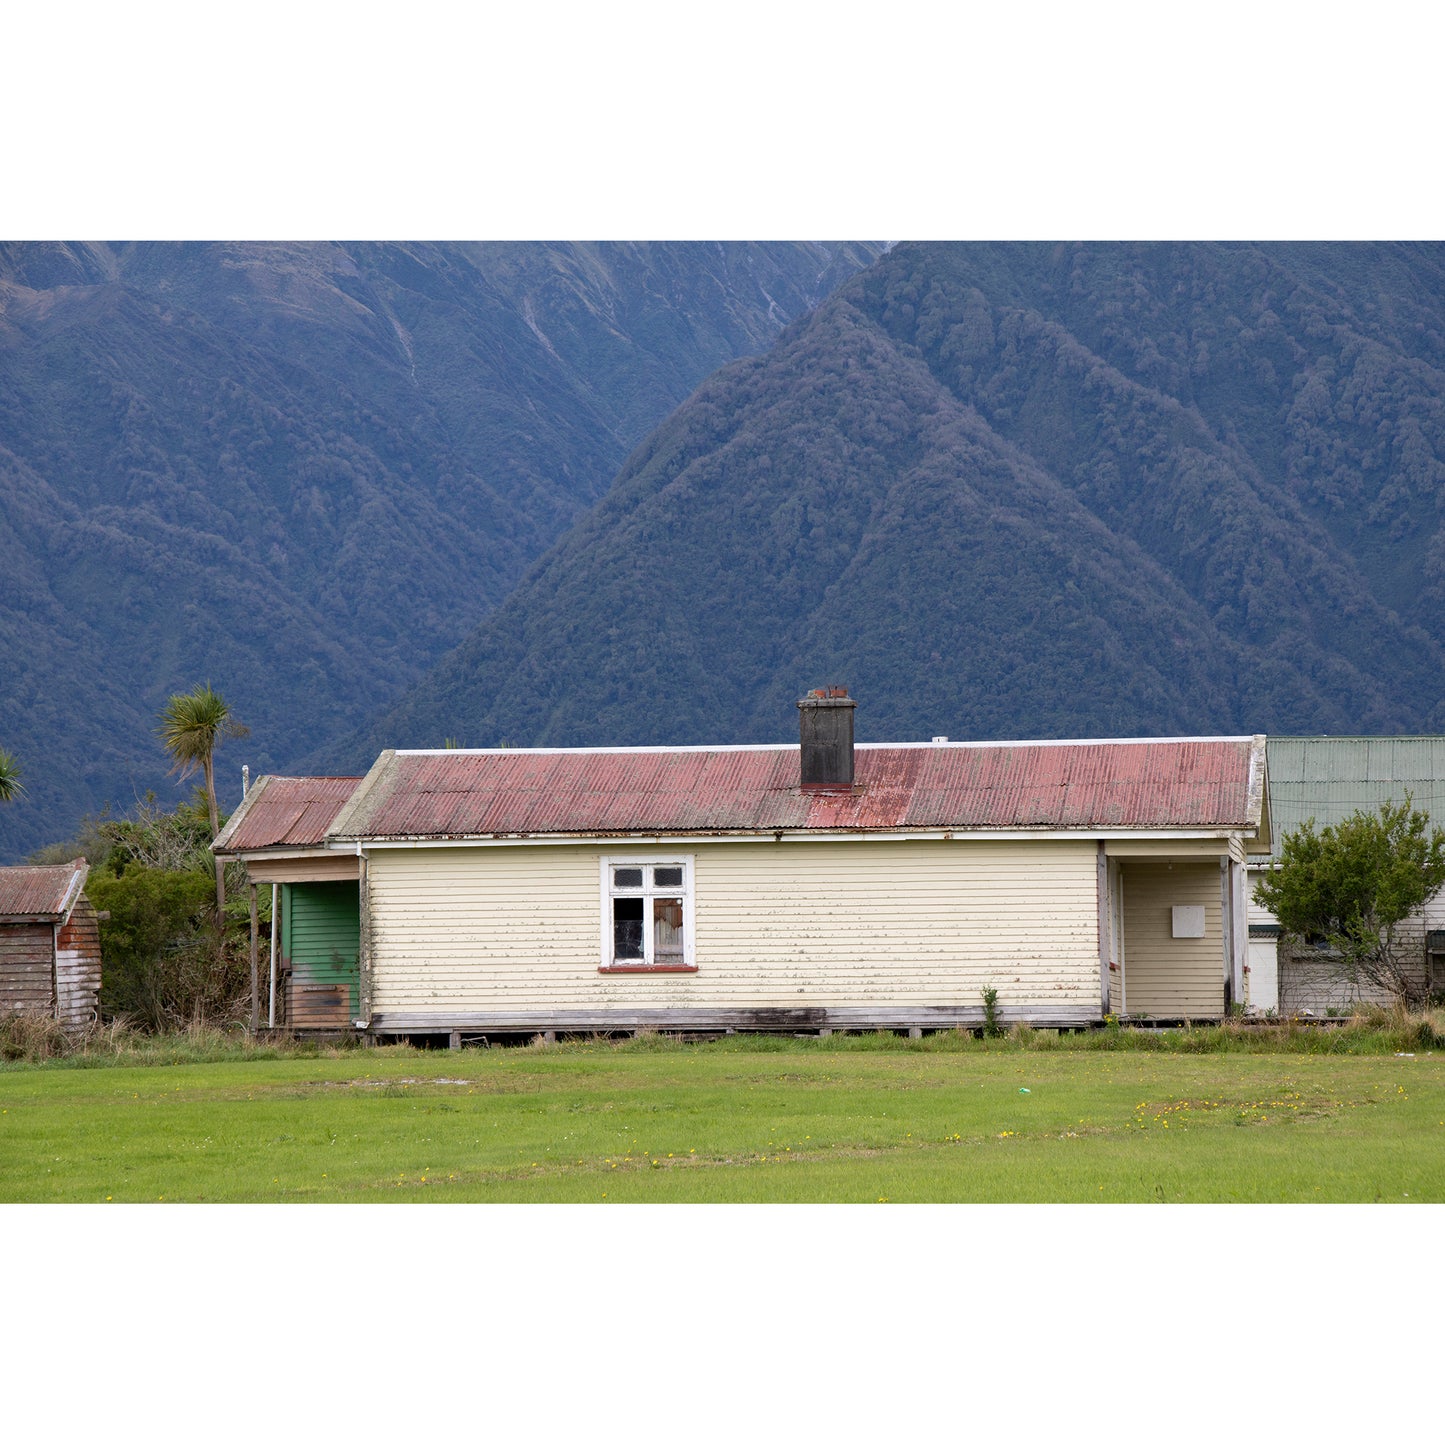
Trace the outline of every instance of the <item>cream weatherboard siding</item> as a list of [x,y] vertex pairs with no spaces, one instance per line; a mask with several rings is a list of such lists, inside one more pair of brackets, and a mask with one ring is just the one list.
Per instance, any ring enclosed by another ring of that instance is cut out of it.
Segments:
[[[702,843],[672,849],[641,845],[375,849],[367,868],[371,1009],[378,1016],[526,1015],[690,1009],[855,1009],[980,1007],[983,986],[995,986],[1004,1010],[1098,1014],[1100,1003],[1096,843],[1082,839],[1038,842],[886,841]],[[603,930],[600,859],[688,857],[692,860],[696,974],[600,974]]]
[[[1219,859],[1165,862],[1133,857],[1121,859],[1124,956],[1122,992],[1125,1011],[1131,1016],[1147,1015],[1154,1018],[1217,1017],[1224,1013],[1224,948],[1221,924],[1222,872]],[[1202,938],[1173,938],[1173,906],[1203,906],[1205,924]]]

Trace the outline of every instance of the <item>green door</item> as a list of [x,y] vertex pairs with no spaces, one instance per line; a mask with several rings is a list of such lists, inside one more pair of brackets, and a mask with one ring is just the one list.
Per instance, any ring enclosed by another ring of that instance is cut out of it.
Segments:
[[355,881],[282,884],[280,950],[282,966],[286,973],[286,1022],[293,1027],[349,1027],[359,1007],[359,884]]

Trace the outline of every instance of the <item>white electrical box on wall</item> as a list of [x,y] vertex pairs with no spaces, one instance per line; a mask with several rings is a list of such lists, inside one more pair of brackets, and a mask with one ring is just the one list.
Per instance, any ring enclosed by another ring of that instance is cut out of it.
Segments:
[[1205,910],[1203,906],[1191,906],[1177,905],[1172,907],[1172,937],[1177,938],[1203,938],[1205,934]]

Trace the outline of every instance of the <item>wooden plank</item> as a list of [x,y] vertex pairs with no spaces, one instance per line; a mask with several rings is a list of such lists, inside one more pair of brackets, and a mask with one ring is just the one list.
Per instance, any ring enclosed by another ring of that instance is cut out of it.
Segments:
[[0,925],[0,1012],[50,1015],[54,1008],[54,953],[55,927],[49,923]]
[[354,854],[328,853],[317,857],[268,859],[253,857],[246,859],[247,874],[252,881],[259,883],[312,882],[321,881],[353,881],[359,877],[359,858]]
[[98,1018],[98,999],[101,983],[101,954],[98,916],[88,898],[82,893],[65,924],[57,930],[55,970],[56,990],[56,1014],[66,1031],[78,1031]]
[[287,1024],[293,1028],[346,1028],[351,1026],[350,1003],[350,989],[345,986],[320,986],[293,982],[288,991]]
[[[933,1030],[983,1027],[982,1006],[926,1009],[864,1008],[769,1010],[703,1008],[471,1012],[377,1012],[370,1024],[374,1033],[449,1033],[455,1030],[470,1032],[543,1032],[630,1031],[639,1029],[759,1032],[818,1032],[824,1029],[916,1028]],[[1100,1022],[1101,1015],[1095,1008],[999,1007],[1001,1023],[1025,1022],[1037,1027],[1084,1027]]]

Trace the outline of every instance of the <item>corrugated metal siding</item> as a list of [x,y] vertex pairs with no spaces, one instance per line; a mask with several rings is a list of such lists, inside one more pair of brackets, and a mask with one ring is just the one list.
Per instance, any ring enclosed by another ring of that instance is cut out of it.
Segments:
[[1249,791],[1252,739],[907,747],[859,746],[853,789],[802,790],[797,748],[612,752],[385,753],[336,822],[334,837],[428,838],[588,832],[601,834],[908,828],[930,829],[1241,828],[1252,825]]
[[95,908],[83,893],[73,908],[67,923],[56,932],[56,967],[57,1015],[63,1026],[70,1030],[80,1029],[97,1018],[102,966],[99,926]]
[[320,846],[330,826],[361,780],[357,777],[286,777],[267,775],[257,780],[241,807],[216,840],[216,851],[233,854],[271,847]]
[[[291,1019],[292,1024],[348,1024],[358,1009],[360,916],[359,911],[359,885],[355,882],[321,882],[283,885],[280,950],[283,961],[290,961]],[[320,1019],[310,1016],[317,1013],[328,1015]]]
[[1281,837],[1313,817],[1319,827],[1337,823],[1358,809],[1373,810],[1386,800],[1403,804],[1406,792],[1411,794],[1414,806],[1430,814],[1435,823],[1445,827],[1445,736],[1387,738],[1269,738],[1267,749],[1270,801],[1275,857],[1279,857]]
[[0,924],[0,1013],[20,1012],[50,1016],[54,1008],[54,929],[50,923],[18,924]]
[[[1163,863],[1130,858],[1121,862],[1123,881],[1124,957],[1123,996],[1127,1014],[1162,1018],[1222,1016],[1224,1011],[1221,869],[1217,861]],[[1172,937],[1172,906],[1204,906],[1205,935],[1197,940]]]
[[73,863],[50,866],[22,866],[0,867],[0,916],[49,916],[59,922],[65,911],[67,900],[74,896],[78,876],[82,879],[89,870],[83,859]]
[[982,986],[993,983],[1005,1005],[1045,1004],[1098,1009],[1096,850],[1090,843],[920,843],[697,845],[685,850],[693,859],[697,975],[608,975],[599,973],[602,917],[599,858],[628,848],[448,849],[373,855],[367,875],[373,927],[373,1007],[380,1014],[555,1009],[848,1007],[879,1002],[979,1006]]

